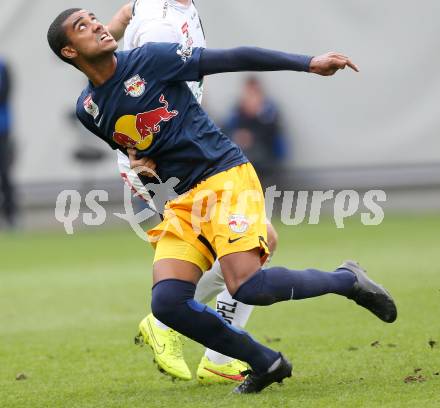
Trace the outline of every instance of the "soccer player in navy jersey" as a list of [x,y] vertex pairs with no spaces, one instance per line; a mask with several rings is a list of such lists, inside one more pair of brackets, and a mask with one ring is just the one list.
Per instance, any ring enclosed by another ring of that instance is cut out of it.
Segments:
[[228,50],[214,50],[174,44],[150,43],[128,52],[116,52],[117,43],[104,26],[87,10],[75,8],[63,11],[53,22],[48,30],[48,41],[55,54],[84,73],[89,79],[89,84],[78,99],[77,114],[83,124],[112,147],[130,153],[132,164],[147,156],[157,163],[157,172],[161,180],[176,178],[180,180],[175,189],[178,197],[167,202],[163,222],[147,233],[155,248],[153,271],[152,312],[159,320],[184,335],[218,352],[247,362],[252,370],[236,389],[236,393],[254,393],[291,375],[292,364],[280,353],[263,346],[245,332],[231,326],[212,310],[194,300],[195,284],[218,257],[227,287],[234,298],[244,303],[263,306],[282,301],[305,299],[331,293],[347,297],[390,324],[398,317],[395,303],[387,291],[368,278],[363,269],[354,261],[347,261],[331,273],[311,269],[298,271],[280,267],[261,268],[268,254],[264,199],[258,177],[242,151],[219,130],[202,109],[184,81],[197,81],[203,76],[223,72],[285,70],[309,72],[326,76],[348,67],[358,70],[348,57],[335,53],[312,57],[250,47],[244,47]]
[[[205,32],[197,9],[192,0],[143,0],[127,3],[113,17],[108,25],[109,30],[116,40],[124,38],[124,50],[131,50],[150,42],[178,43],[184,46],[191,43],[193,47],[206,48]],[[175,378],[189,380],[193,377],[184,357],[182,335],[161,322],[150,313],[139,324],[139,334],[136,338],[136,344],[149,345],[153,353],[154,359],[159,370]],[[197,285],[195,295],[195,301],[206,304],[216,297],[216,309],[231,325],[241,328],[245,327],[254,307],[233,299],[226,288],[219,261],[217,259],[210,269],[204,273]],[[240,361],[221,354],[207,348],[197,368],[197,379],[202,384],[242,382],[244,378],[241,373],[247,370],[247,365]],[[130,189],[152,207],[154,203],[150,192],[144,187],[152,180],[141,176],[131,169],[129,157],[120,149],[116,150],[120,174]],[[198,102],[202,103],[204,86],[202,77],[200,81],[187,83]],[[268,244],[272,255],[277,245],[277,235],[273,226],[268,222],[267,226]],[[155,165],[147,158],[143,158],[143,168],[147,162]]]

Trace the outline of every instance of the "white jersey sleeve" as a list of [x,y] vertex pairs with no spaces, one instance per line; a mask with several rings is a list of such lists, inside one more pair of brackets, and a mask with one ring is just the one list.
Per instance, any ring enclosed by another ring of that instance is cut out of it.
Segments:
[[126,184],[134,193],[145,201],[148,202],[150,207],[155,210],[154,204],[152,200],[151,196],[138,176],[130,167],[130,163],[128,157],[123,153],[119,150],[117,150],[117,159],[119,171],[121,176]]
[[170,22],[163,20],[157,20],[155,21],[151,21],[147,24],[142,25],[138,30],[135,39],[135,43],[137,47],[144,45],[145,43],[152,42],[180,43],[180,38],[177,32],[175,27]]

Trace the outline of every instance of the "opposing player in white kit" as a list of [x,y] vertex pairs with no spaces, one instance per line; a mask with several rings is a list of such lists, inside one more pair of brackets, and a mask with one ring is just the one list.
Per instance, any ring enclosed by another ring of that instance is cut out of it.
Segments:
[[[117,40],[124,35],[124,49],[129,50],[143,45],[148,42],[161,42],[180,43],[186,46],[201,47],[206,48],[205,36],[198,12],[192,0],[137,0],[126,5],[117,13],[109,24],[109,29]],[[139,340],[152,348],[156,362],[160,369],[175,377],[186,380],[191,379],[191,373],[183,357],[181,335],[164,325],[151,314],[142,320],[139,326]],[[219,262],[217,260],[210,271],[205,273],[197,286],[195,299],[202,303],[207,303],[217,295],[216,308],[221,315],[234,326],[244,328],[254,307],[235,301],[226,289]],[[197,376],[200,383],[241,382],[245,378],[240,374],[248,368],[241,362],[207,349],[198,367]],[[138,175],[131,169],[129,158],[117,149],[119,170],[126,183],[134,190],[139,191],[145,200],[151,199]],[[200,104],[203,92],[203,81],[187,83]],[[268,241],[272,254],[275,248],[277,237],[273,227],[268,225]],[[150,162],[149,167],[154,168],[155,163]]]

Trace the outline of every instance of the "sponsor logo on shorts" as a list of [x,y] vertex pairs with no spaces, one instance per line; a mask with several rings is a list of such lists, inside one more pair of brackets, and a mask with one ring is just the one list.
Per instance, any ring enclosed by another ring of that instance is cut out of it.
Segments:
[[235,233],[245,233],[249,228],[249,222],[246,216],[237,214],[236,214],[229,216],[228,224],[231,231]]
[[238,237],[240,238],[233,239],[229,238],[228,241],[229,245],[230,244],[234,243],[243,238],[244,237]]

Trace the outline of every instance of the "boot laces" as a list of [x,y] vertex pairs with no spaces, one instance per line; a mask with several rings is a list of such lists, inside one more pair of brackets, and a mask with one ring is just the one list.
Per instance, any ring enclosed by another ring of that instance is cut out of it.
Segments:
[[181,339],[181,335],[173,330],[171,330],[170,333],[170,352],[174,357],[178,359],[182,359],[183,357],[182,343]]

